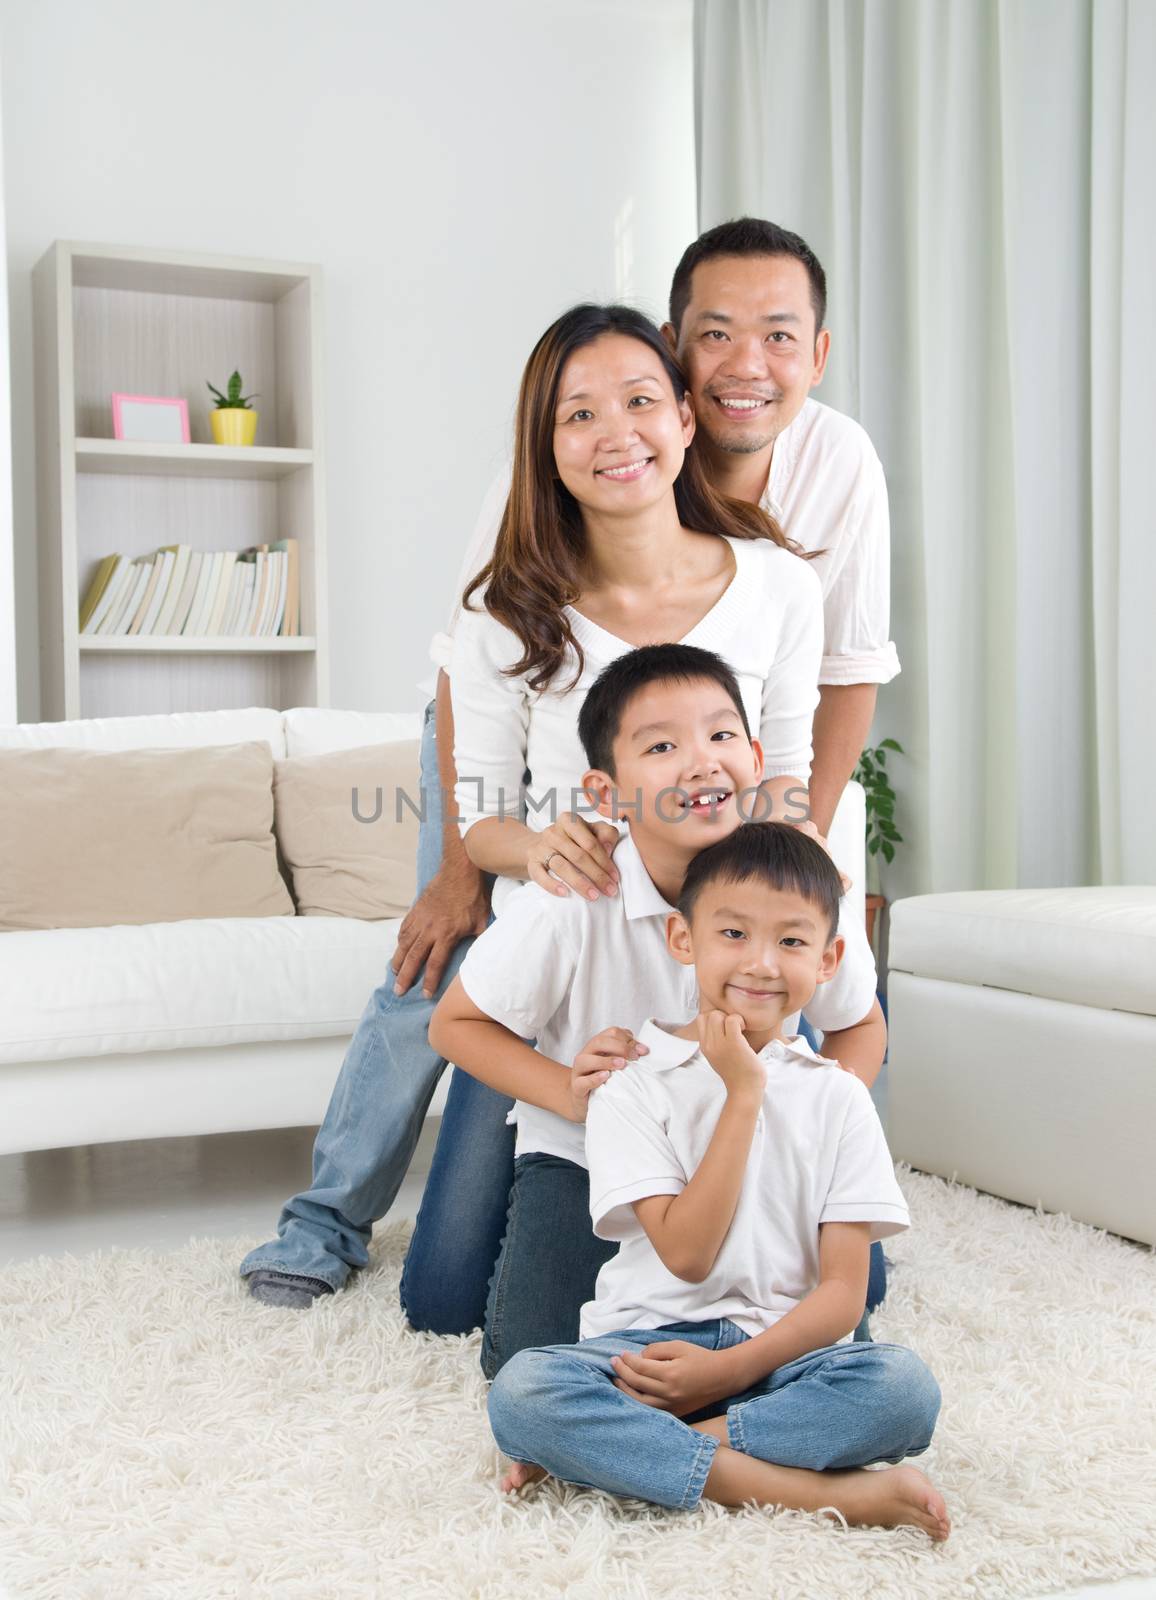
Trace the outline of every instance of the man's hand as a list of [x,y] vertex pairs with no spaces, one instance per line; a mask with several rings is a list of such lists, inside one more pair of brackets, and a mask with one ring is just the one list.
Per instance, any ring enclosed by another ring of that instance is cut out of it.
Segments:
[[439,986],[450,956],[462,938],[483,932],[488,922],[489,900],[483,876],[477,869],[467,863],[452,870],[445,868],[436,873],[407,914],[400,928],[396,947],[391,963],[395,994],[404,994],[424,971],[423,994],[432,999]]
[[[821,833],[813,821],[808,818],[790,824],[816,841],[833,860],[828,838]],[[847,893],[853,884],[849,876],[840,870],[840,876],[843,892]]]
[[583,1123],[586,1119],[590,1096],[595,1088],[607,1081],[612,1071],[622,1071],[629,1061],[649,1053],[649,1047],[636,1041],[630,1031],[623,1028],[613,1027],[602,1031],[588,1042],[573,1062],[570,1085],[572,1120]]
[[617,892],[618,874],[612,860],[612,852],[622,835],[611,823],[597,822],[592,825],[576,814],[566,813],[533,837],[527,851],[527,872],[531,880],[558,896],[566,895],[572,889],[588,898],[597,899],[600,893],[608,896]]
[[724,1083],[728,1094],[750,1092],[761,1097],[766,1081],[766,1068],[745,1037],[742,1017],[736,1013],[725,1013],[717,1010],[697,1015],[697,1025],[701,1049],[709,1064]]
[[727,1358],[730,1352],[706,1349],[687,1341],[676,1340],[649,1345],[645,1355],[628,1352],[611,1359],[616,1374],[615,1387],[641,1403],[682,1416],[729,1398],[736,1390],[734,1374]]

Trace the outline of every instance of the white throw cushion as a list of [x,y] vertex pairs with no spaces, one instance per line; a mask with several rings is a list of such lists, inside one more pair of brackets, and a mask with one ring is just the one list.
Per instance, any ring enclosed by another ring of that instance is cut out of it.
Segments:
[[285,757],[284,712],[266,708],[176,713],[21,724],[0,726],[0,749],[38,749],[64,747],[109,751],[154,748],[182,748],[212,746],[261,740],[269,744],[275,760]]
[[80,1056],[347,1034],[353,1030],[373,990],[384,980],[401,919],[376,922],[318,916],[189,920],[169,923],[5,933],[0,939],[5,1000],[0,1009],[0,1062],[67,1059]]
[[398,741],[420,740],[422,730],[422,712],[387,712],[373,713],[298,706],[283,713],[287,757],[310,756]]
[[891,911],[889,962],[891,970],[963,984],[987,986],[1077,1004],[1156,1016],[1156,887],[1109,886],[955,892],[914,897],[896,902]]

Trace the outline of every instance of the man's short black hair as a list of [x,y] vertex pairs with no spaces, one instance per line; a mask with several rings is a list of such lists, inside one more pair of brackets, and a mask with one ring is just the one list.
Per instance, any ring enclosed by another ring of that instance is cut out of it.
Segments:
[[814,839],[789,824],[774,821],[743,823],[732,834],[701,851],[690,863],[678,903],[678,910],[689,923],[698,897],[707,885],[716,882],[740,883],[757,880],[774,890],[790,890],[799,894],[819,910],[828,927],[828,942],[836,936],[842,888],[840,875],[829,855]]
[[827,302],[826,276],[823,267],[812,250],[799,235],[763,219],[744,217],[723,223],[705,232],[686,249],[675,271],[670,290],[669,317],[677,338],[691,296],[693,271],[698,265],[715,257],[789,256],[799,260],[807,270],[817,338],[824,325]]
[[683,644],[672,643],[643,646],[620,655],[603,670],[588,692],[578,715],[578,732],[590,767],[616,777],[613,761],[613,743],[620,730],[625,707],[640,690],[654,682],[685,683],[704,680],[716,682],[732,700],[749,740],[750,728],[737,680],[725,661],[714,652]]

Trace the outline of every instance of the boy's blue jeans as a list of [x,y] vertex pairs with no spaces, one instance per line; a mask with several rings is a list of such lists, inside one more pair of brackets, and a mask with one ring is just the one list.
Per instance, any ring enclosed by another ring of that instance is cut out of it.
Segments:
[[[239,1266],[242,1277],[262,1268],[315,1278],[339,1290],[352,1270],[366,1266],[373,1222],[387,1213],[408,1170],[436,1084],[446,1064],[428,1044],[428,1026],[436,1001],[452,981],[472,940],[464,939],[453,953],[434,999],[424,998],[419,981],[402,996],[395,994],[392,968],[371,997],[352,1038],[314,1147],[312,1187],[285,1203],[278,1223],[278,1237],[250,1252]],[[447,1156],[433,1163],[402,1279],[402,1304],[414,1326],[433,1332],[464,1333],[482,1324],[493,1265],[504,1233],[513,1162],[514,1129],[504,1122],[512,1101],[456,1070],[438,1144],[446,1143]],[[424,811],[416,857],[419,895],[441,865],[442,811],[432,704],[426,710],[421,750]]]
[[[691,1509],[699,1502],[719,1441],[665,1411],[638,1402],[616,1388],[610,1358],[625,1351],[642,1353],[648,1344],[677,1339],[719,1350],[745,1341],[748,1335],[726,1319],[615,1333],[567,1346],[525,1349],[513,1357],[496,1377],[488,1396],[490,1421],[498,1446],[513,1460],[535,1463],[560,1479],[676,1509]],[[915,1353],[900,1345],[856,1342],[825,1347],[775,1370],[753,1387],[694,1416],[726,1415],[729,1445],[737,1451],[780,1465],[821,1471],[899,1461],[927,1450],[939,1411],[941,1395],[936,1380]]]

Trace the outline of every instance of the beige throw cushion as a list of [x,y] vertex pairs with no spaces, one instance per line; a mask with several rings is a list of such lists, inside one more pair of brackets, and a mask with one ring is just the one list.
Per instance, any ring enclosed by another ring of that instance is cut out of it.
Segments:
[[264,741],[211,747],[107,752],[69,748],[0,751],[0,931],[135,924],[205,918],[293,915],[292,900],[278,870],[273,832],[273,755]]
[[279,847],[291,880],[299,914],[378,920],[403,916],[415,897],[418,818],[414,810],[421,805],[419,742],[397,742],[276,761],[274,781],[275,825]]

